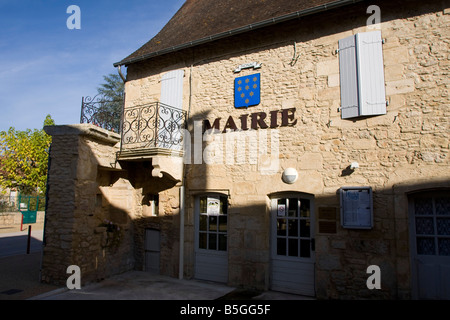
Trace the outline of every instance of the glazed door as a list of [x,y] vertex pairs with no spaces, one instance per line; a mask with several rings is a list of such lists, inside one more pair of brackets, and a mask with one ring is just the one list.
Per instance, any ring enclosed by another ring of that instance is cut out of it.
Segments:
[[314,239],[313,206],[313,198],[305,196],[291,196],[283,198],[273,198],[271,201],[271,220],[272,230],[271,241],[272,245],[271,274],[271,289],[277,291],[287,292],[311,296],[315,296],[315,274],[314,269],[315,257],[314,253],[315,247]]
[[409,207],[410,215],[411,245],[414,297],[420,299],[450,299],[450,192],[426,192],[410,197]]
[[227,237],[228,233],[227,229],[228,211],[227,197],[218,195],[202,196],[197,198],[195,207],[196,231],[196,235],[195,244],[196,248],[195,257],[195,278],[205,280],[226,283],[228,280],[228,251]]

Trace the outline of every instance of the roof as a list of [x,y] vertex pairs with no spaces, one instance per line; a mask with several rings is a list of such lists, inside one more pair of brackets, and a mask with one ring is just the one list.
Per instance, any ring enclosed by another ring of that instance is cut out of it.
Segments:
[[206,0],[187,0],[171,19],[156,36],[122,61],[115,63],[114,66],[125,65],[141,61],[157,56],[191,47],[277,23],[354,3],[361,0],[236,0],[222,0],[218,1]]

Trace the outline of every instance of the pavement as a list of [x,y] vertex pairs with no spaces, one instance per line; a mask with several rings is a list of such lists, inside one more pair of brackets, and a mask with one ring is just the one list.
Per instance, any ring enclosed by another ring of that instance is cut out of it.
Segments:
[[219,300],[311,300],[311,298],[297,295],[269,291],[261,292],[232,287],[223,284],[197,280],[180,279],[163,276],[140,271],[131,271],[111,277],[100,282],[88,284],[79,289],[69,290],[66,286],[62,287],[39,282],[40,271],[42,236],[42,229],[33,228],[30,254],[26,254],[28,234],[27,227],[23,231],[17,230],[13,232],[0,232],[0,300]]
[[90,284],[80,289],[74,289],[60,288],[31,298],[31,300],[313,300],[302,296],[270,291],[260,292],[235,288],[223,284],[197,280],[178,279],[149,273],[140,271],[131,271],[114,276],[97,283]]

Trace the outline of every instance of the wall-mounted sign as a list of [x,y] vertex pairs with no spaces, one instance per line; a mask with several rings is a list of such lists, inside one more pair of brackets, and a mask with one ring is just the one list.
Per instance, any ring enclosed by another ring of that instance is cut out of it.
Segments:
[[291,108],[287,109],[275,110],[267,112],[257,112],[249,114],[242,114],[236,120],[230,115],[226,121],[224,126],[221,118],[216,118],[213,123],[206,119],[203,122],[203,133],[207,130],[214,129],[215,132],[222,132],[224,133],[230,130],[234,131],[241,130],[245,131],[250,129],[254,130],[272,128],[291,126],[295,126],[297,124],[297,120],[295,117],[296,108]]
[[262,63],[252,62],[251,63],[247,63],[239,65],[234,71],[236,73],[240,72],[242,69],[253,68],[253,69],[257,69],[261,68]]
[[286,204],[278,204],[277,207],[277,216],[282,216],[282,217],[286,216]]
[[341,224],[343,228],[366,229],[371,229],[373,226],[373,208],[372,191],[371,187],[343,187],[340,189],[341,211]]
[[219,215],[220,213],[220,197],[207,197],[207,214],[210,215]]
[[260,104],[260,73],[256,74],[240,77],[235,79],[234,88],[234,92],[235,108],[239,108],[252,106]]

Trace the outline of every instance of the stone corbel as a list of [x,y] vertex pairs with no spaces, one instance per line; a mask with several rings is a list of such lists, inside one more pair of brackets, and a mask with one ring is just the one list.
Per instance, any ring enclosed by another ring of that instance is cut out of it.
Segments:
[[165,174],[171,179],[179,182],[182,181],[183,167],[183,158],[181,157],[159,156],[156,156],[152,158],[152,165],[153,167],[152,172],[152,176],[158,178],[162,178]]

